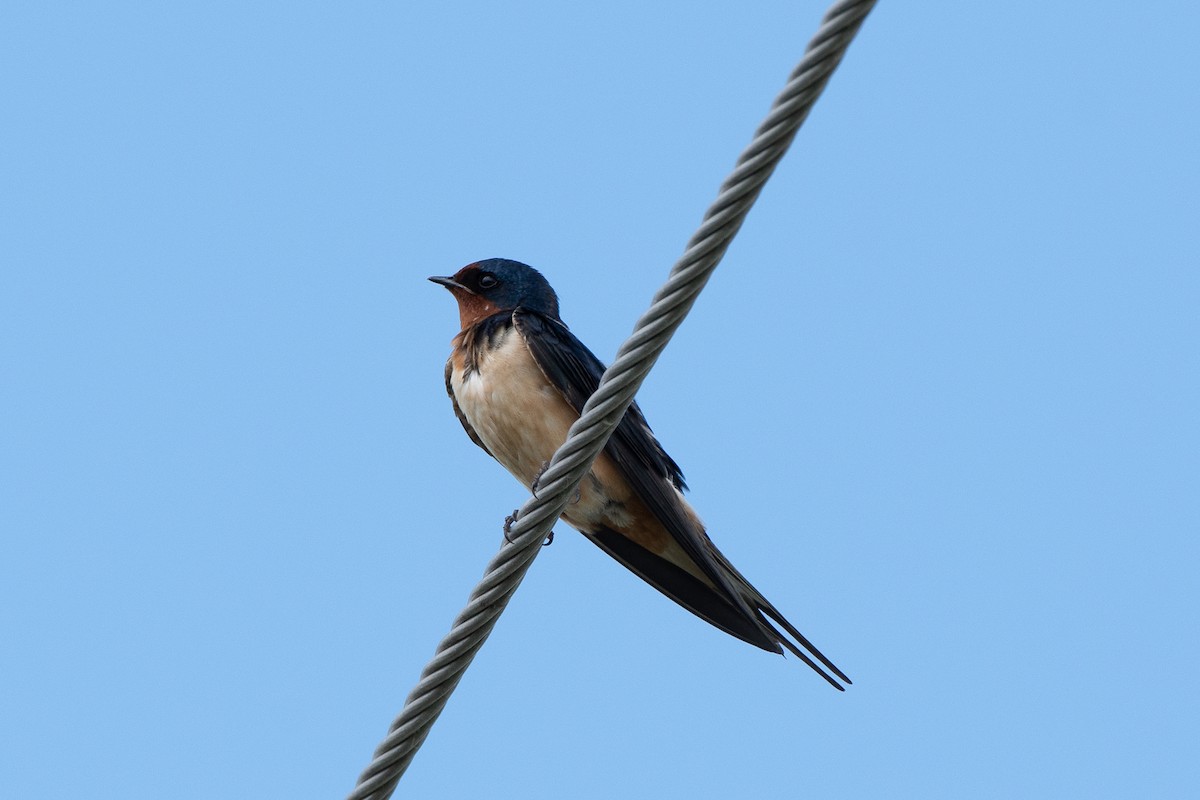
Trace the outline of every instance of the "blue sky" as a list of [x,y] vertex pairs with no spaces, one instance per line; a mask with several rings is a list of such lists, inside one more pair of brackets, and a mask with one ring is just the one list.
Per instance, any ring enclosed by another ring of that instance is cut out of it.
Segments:
[[[522,488],[464,437],[442,388],[442,366],[458,322],[450,296],[423,279],[491,255],[523,259],[549,276],[573,331],[606,361],[631,330],[817,26],[825,4],[441,4],[12,4],[0,15],[0,651],[0,783],[12,797],[337,797],[346,794],[497,547],[503,517],[524,500]],[[839,695],[799,663],[759,652],[690,617],[561,525],[402,781],[397,797],[1114,797],[1191,795],[1200,779],[1196,562],[1200,556],[1200,302],[1199,13],[1192,3],[1157,3],[1150,14],[1119,4],[884,4],[878,6],[695,308],[638,395],[651,424],[690,480],[692,501],[729,559],[856,681]]]

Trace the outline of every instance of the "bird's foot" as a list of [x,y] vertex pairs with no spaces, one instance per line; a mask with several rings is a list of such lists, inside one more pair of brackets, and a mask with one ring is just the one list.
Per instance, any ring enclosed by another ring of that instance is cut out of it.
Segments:
[[[509,544],[514,544],[511,534],[511,529],[516,520],[520,509],[514,509],[512,514],[506,516],[503,528],[503,533],[505,541]],[[552,529],[548,534],[542,546],[548,546],[554,542],[554,532]]]
[[549,467],[549,461],[543,461],[539,469],[537,474],[533,480],[531,486],[531,493],[536,499],[540,486],[540,482],[542,477]]
[[514,509],[514,511],[509,515],[505,517],[503,529],[503,533],[505,541],[510,544],[513,544],[513,540],[510,536],[512,526],[516,521],[520,509]]
[[[543,461],[541,466],[531,485],[531,493],[537,499],[541,480],[549,466],[549,462]],[[571,504],[577,504],[581,498],[581,490],[578,483],[569,502]]]

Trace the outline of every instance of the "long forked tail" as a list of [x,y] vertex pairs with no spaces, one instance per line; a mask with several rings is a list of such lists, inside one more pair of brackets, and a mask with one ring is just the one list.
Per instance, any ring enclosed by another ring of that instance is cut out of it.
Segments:
[[[749,599],[757,605],[759,622],[774,635],[775,639],[806,664],[839,691],[846,691],[844,687],[816,663],[813,658],[833,673],[835,677],[848,685],[853,684],[851,680],[772,606],[759,596]],[[785,636],[773,625],[772,621],[782,627],[795,642]]]
[[[840,692],[846,688],[837,681],[834,676],[847,685],[853,685],[851,679],[834,664],[786,619],[729,561],[709,540],[710,552],[734,579],[735,586],[742,598],[755,612],[756,619],[764,635],[770,638],[776,652],[783,652],[779,647],[780,643]],[[787,635],[779,630],[775,625],[781,626]],[[832,676],[823,669],[821,665],[828,669]]]
[[[845,691],[838,679],[847,684],[852,681],[801,634],[713,547],[714,556],[727,570],[729,589],[719,590],[672,563],[638,546],[624,536],[606,527],[600,527],[586,535],[590,540],[649,584],[688,610],[725,632],[764,650],[782,654],[786,648],[839,691]],[[741,604],[736,606],[728,594],[731,590],[738,593]],[[771,621],[783,628],[787,635],[779,631]],[[821,665],[833,672],[832,677]]]

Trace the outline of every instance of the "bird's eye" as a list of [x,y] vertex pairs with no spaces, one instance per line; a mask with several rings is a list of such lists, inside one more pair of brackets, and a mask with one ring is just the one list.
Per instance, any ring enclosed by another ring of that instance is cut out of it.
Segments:
[[486,290],[495,287],[499,281],[495,276],[489,273],[484,273],[479,277],[478,282],[479,287]]

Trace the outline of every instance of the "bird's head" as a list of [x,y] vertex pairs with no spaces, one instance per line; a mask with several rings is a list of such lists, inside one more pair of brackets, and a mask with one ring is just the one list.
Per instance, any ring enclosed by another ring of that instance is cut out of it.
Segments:
[[463,330],[496,313],[514,310],[518,307],[536,312],[555,320],[559,319],[557,297],[547,281],[536,269],[517,261],[495,258],[469,264],[450,277],[433,276],[428,279],[447,288],[458,302]]

